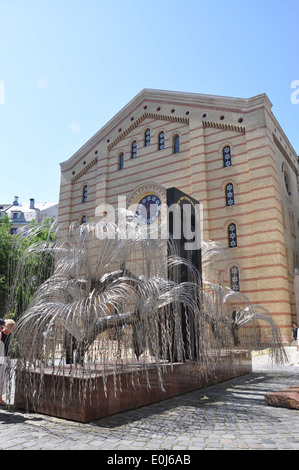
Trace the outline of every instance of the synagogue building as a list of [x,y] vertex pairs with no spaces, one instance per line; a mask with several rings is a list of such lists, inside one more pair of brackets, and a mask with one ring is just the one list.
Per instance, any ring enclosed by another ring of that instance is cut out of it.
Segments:
[[290,341],[291,321],[297,321],[296,300],[299,266],[299,226],[298,157],[272,112],[272,104],[265,94],[246,99],[167,91],[144,89],[133,99],[70,158],[61,164],[61,180],[58,222],[66,224],[98,220],[97,208],[104,203],[117,207],[119,196],[124,196],[128,207],[135,203],[141,207],[145,198],[150,196],[152,201],[165,202],[165,190],[174,187],[189,195],[201,204],[203,217],[203,239],[218,242],[229,249],[233,258],[222,275],[227,286],[246,295],[252,303],[267,308],[280,328],[285,341]]

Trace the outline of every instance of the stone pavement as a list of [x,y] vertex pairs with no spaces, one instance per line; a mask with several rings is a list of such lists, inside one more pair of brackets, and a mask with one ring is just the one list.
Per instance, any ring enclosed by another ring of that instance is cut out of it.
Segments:
[[132,451],[147,450],[157,452],[161,451],[223,450],[299,450],[299,411],[290,409],[270,407],[265,404],[264,397],[266,393],[299,384],[299,355],[294,347],[287,348],[290,360],[286,366],[271,366],[267,354],[253,357],[253,373],[138,409],[94,421],[88,424],[78,423],[47,416],[15,410],[0,409],[0,449],[9,450],[112,450],[116,454],[120,450]]

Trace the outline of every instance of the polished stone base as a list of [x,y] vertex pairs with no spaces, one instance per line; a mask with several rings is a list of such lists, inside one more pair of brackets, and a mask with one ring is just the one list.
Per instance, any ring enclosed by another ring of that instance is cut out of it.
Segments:
[[[252,372],[251,354],[244,351],[237,350],[223,355],[221,363],[213,375],[208,378],[201,372],[199,364],[194,362],[178,363],[168,366],[163,366],[163,390],[159,379],[156,365],[147,366],[147,373],[142,368],[134,372],[134,381],[132,381],[132,371],[122,372],[115,376],[111,373],[106,376],[106,395],[101,374],[85,377],[71,377],[67,372],[54,374],[52,369],[44,372],[43,389],[42,393],[38,391],[41,383],[40,376],[37,372],[23,372],[16,377],[15,408],[26,410],[85,423],[100,418],[127,410],[138,408],[156,402],[198,389],[238,376]],[[136,379],[138,373],[138,386]]]
[[299,386],[295,386],[288,388],[275,392],[271,392],[265,395],[266,404],[273,406],[294,409],[299,410]]

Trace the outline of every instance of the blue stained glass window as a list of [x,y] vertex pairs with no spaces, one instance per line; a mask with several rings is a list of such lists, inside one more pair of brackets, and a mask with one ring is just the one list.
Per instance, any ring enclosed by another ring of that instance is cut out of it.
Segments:
[[88,187],[86,184],[83,188],[82,202],[85,203],[87,202],[88,192]]
[[122,152],[119,156],[119,159],[118,164],[119,170],[122,170],[124,167],[124,155]]
[[162,132],[160,132],[159,136],[158,145],[158,149],[161,150],[165,148],[165,138],[163,130]]
[[230,268],[230,277],[231,289],[234,291],[238,292],[240,291],[239,274],[239,270],[237,266],[234,266]]
[[230,206],[234,205],[234,187],[232,183],[230,183],[226,185],[225,190],[226,202],[226,206]]
[[145,146],[149,146],[150,144],[150,129],[147,129],[145,132],[145,140],[144,144]]
[[173,143],[173,150],[174,154],[179,153],[180,151],[180,140],[178,135],[177,134],[174,138]]
[[233,223],[231,223],[228,227],[228,244],[229,248],[232,248],[237,247],[237,234],[236,225]]
[[223,149],[223,161],[224,167],[227,167],[232,166],[231,154],[231,150],[230,146],[225,146]]
[[137,141],[134,141],[132,144],[131,152],[131,156],[132,158],[136,158],[137,156]]

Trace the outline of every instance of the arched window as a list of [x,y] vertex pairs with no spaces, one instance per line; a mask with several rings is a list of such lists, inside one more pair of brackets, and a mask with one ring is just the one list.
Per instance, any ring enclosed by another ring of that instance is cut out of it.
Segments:
[[232,183],[230,183],[226,185],[225,190],[226,202],[226,206],[230,206],[234,205],[234,187]]
[[87,202],[88,194],[88,187],[86,184],[83,188],[82,195],[82,202],[85,203]]
[[231,156],[231,150],[230,146],[225,146],[223,149],[223,163],[224,167],[227,167],[232,165]]
[[285,170],[284,173],[284,182],[286,190],[288,195],[291,196],[291,189],[289,177],[288,173]]
[[124,155],[125,154],[121,153],[118,158],[118,169],[121,170],[124,168]]
[[158,142],[158,149],[161,150],[165,148],[165,138],[164,133],[163,131],[159,133]]
[[150,144],[150,129],[147,129],[145,132],[145,139],[144,144],[145,146],[149,146]]
[[239,270],[237,266],[234,266],[230,268],[230,279],[231,289],[234,291],[238,292],[240,291],[239,278]]
[[82,225],[86,223],[87,219],[86,215],[83,215],[81,219],[81,225]]
[[228,227],[228,244],[229,248],[237,247],[237,234],[236,225],[233,223],[231,223]]
[[136,158],[137,156],[137,141],[135,141],[132,143],[131,150],[131,158]]
[[180,152],[180,140],[178,135],[175,135],[173,139],[173,153],[175,154]]

